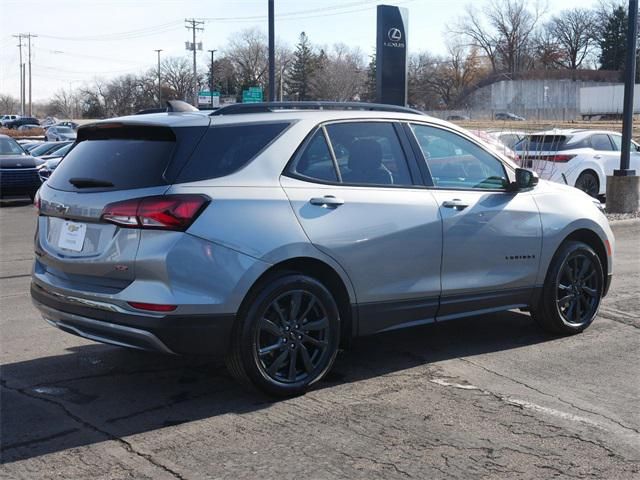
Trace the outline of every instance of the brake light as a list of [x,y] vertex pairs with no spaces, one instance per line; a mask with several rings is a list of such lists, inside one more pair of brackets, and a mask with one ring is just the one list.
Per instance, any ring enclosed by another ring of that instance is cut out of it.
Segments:
[[154,304],[139,302],[126,302],[131,306],[137,309],[150,311],[157,312],[167,312],[174,311],[177,307],[176,305]]
[[565,163],[569,161],[577,155],[550,155],[546,157],[546,160],[549,161],[561,163]]
[[126,227],[148,229],[154,229],[184,231],[192,224],[210,201],[208,197],[202,195],[184,194],[146,197],[107,204],[103,210],[101,219],[107,222]]
[[41,201],[39,193],[39,189],[35,194],[33,203],[34,207],[39,214],[41,207]]

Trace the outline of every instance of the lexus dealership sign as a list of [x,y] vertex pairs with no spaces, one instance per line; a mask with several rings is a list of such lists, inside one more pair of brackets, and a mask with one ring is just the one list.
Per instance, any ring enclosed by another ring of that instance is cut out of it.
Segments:
[[376,74],[377,96],[377,102],[405,106],[407,101],[407,36],[408,14],[407,9],[393,6],[381,5],[377,8]]

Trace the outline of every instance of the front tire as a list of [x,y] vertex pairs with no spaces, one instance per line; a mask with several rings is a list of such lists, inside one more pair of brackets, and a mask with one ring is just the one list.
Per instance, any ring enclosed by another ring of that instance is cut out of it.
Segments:
[[568,335],[582,332],[592,323],[597,314],[604,288],[604,276],[601,262],[595,251],[588,245],[582,242],[574,241],[568,241],[563,244],[556,253],[550,265],[540,299],[531,309],[531,314],[535,321],[545,330],[551,333]]
[[319,380],[329,371],[335,359],[339,343],[340,319],[338,307],[332,295],[324,285],[312,277],[296,273],[284,273],[261,284],[241,309],[232,336],[232,344],[226,359],[227,366],[230,372],[240,383],[257,388],[268,394],[278,396],[292,396],[302,393]]

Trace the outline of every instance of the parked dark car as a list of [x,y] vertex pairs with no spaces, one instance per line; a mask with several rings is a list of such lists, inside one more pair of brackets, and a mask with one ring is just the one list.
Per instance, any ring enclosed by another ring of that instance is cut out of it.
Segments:
[[11,129],[15,129],[23,125],[40,125],[39,120],[33,117],[22,117],[17,119],[9,121],[5,123],[5,127]]
[[453,115],[451,115],[447,116],[446,120],[449,121],[463,121],[470,120],[470,117],[465,115],[455,114]]
[[41,157],[47,155],[51,155],[55,153],[59,149],[74,142],[68,141],[63,141],[61,142],[48,142],[42,143],[38,145],[34,148],[29,151],[30,154],[35,157]]
[[38,171],[40,178],[42,182],[46,181],[58,166],[66,154],[70,151],[74,144],[71,142],[56,150],[50,154],[40,157],[40,160],[45,162],[39,167]]
[[0,196],[4,197],[19,196],[27,195],[33,200],[41,182],[38,172],[39,161],[26,153],[22,147],[11,137],[4,135],[0,135]]
[[496,113],[494,117],[496,121],[497,120],[516,121],[523,121],[526,119],[525,118],[509,112],[504,112],[506,113]]

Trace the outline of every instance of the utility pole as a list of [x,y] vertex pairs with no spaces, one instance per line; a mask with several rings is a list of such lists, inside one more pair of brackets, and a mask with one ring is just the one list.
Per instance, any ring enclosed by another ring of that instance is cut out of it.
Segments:
[[213,107],[213,102],[214,80],[214,54],[218,50],[214,49],[212,50],[208,50],[211,54],[210,76],[210,88],[209,88],[211,96],[210,97],[210,105],[212,109]]
[[638,18],[638,0],[629,0],[629,6],[627,44],[625,72],[625,79],[623,117],[622,146],[620,164],[620,170],[614,170],[614,176],[630,176],[635,175],[635,171],[630,170],[630,149],[632,136],[634,96],[636,65],[636,58],[637,38],[638,28],[637,24]]
[[21,115],[25,114],[24,86],[24,67],[22,59],[22,49],[23,45],[22,42],[23,34],[17,34],[12,37],[18,38],[19,58],[19,67],[20,89],[20,95]]
[[274,20],[274,0],[268,0],[268,32],[269,54],[269,80],[268,78],[269,86],[269,101],[275,101],[275,93],[276,89],[275,84],[275,43]]
[[38,36],[30,33],[23,36],[26,36],[28,40],[28,55],[29,77],[29,116],[32,116],[32,80],[31,57],[31,38],[34,38]]
[[161,70],[160,53],[164,50],[160,49],[156,49],[154,50],[157,54],[157,64],[158,86],[158,96],[159,108],[162,108],[162,100],[161,79]]
[[196,31],[202,31],[205,29],[200,25],[204,25],[204,21],[200,21],[193,18],[191,19],[185,19],[186,28],[192,30],[192,42],[190,46],[193,53],[193,104],[197,109],[198,103],[198,92],[197,71],[196,54],[196,50],[202,50],[202,44],[196,45]]
[[638,26],[638,0],[629,0],[629,4],[625,74],[622,138],[620,165],[619,169],[614,170],[613,176],[608,176],[606,188],[607,194],[607,211],[614,213],[628,213],[640,211],[640,177],[636,176],[636,172],[630,168],[630,160],[633,120],[636,61]]

